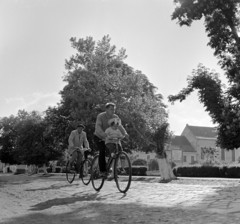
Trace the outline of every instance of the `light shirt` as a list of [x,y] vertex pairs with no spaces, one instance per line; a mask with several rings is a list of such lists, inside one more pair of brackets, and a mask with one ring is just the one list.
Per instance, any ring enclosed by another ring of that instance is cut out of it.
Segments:
[[105,144],[112,143],[116,143],[114,144],[118,143],[116,144],[121,144],[121,141],[119,140],[111,140],[108,138],[118,138],[123,137],[123,136],[120,130],[118,129],[116,129],[116,130],[111,127],[107,128],[105,132],[108,136],[105,140]]
[[[106,112],[101,112],[103,113],[100,113],[97,117],[95,128],[95,133],[94,133],[98,138],[103,139],[104,139],[103,134],[107,128],[111,127],[110,126],[108,123],[109,120],[113,118],[120,118],[115,114],[114,114],[110,117],[108,117]],[[119,128],[122,134],[125,135],[127,133],[125,129],[124,129],[122,125],[120,125]]]
[[69,146],[68,150],[70,154],[74,151],[75,151],[76,147],[80,147],[78,148],[83,149],[83,143],[85,147],[85,148],[89,148],[89,143],[87,139],[86,132],[82,131],[79,135],[78,130],[73,130],[70,135],[68,140],[69,144]]

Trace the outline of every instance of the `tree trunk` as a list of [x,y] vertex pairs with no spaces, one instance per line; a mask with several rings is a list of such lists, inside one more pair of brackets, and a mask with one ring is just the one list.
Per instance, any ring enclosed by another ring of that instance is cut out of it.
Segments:
[[160,183],[166,183],[172,181],[170,180],[174,180],[177,179],[175,175],[174,175],[172,170],[171,165],[167,158],[164,156],[157,155],[158,165],[159,165],[160,179]]
[[44,174],[48,174],[46,164],[43,164],[43,168]]

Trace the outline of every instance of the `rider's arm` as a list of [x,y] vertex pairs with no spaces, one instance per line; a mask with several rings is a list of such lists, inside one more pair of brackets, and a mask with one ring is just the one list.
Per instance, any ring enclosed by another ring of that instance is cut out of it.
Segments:
[[68,140],[69,146],[69,148],[73,148],[74,146],[73,140],[74,138],[74,134],[72,131],[71,133]]
[[89,141],[88,143],[86,132],[84,135],[84,141],[83,139],[84,143],[85,148],[89,148]]
[[126,131],[122,125],[119,125],[118,128],[123,136],[128,135]]
[[105,131],[106,136],[108,139],[112,137],[110,135],[111,133],[111,132],[109,128],[108,127]]
[[102,129],[102,122],[100,114],[97,116],[96,125],[96,132],[103,137],[106,137],[106,135],[104,131]]

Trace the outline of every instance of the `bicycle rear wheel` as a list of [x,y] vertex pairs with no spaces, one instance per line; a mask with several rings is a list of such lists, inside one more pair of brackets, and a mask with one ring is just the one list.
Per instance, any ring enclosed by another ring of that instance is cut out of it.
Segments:
[[66,178],[69,183],[72,183],[73,182],[75,178],[76,172],[75,170],[71,169],[68,168],[69,162],[68,160],[66,167]]
[[81,170],[80,172],[82,176],[81,178],[84,185],[88,185],[90,183],[91,179],[91,161],[89,159],[85,159],[81,165]]
[[131,163],[129,158],[127,154],[123,151],[119,153],[115,161],[114,168],[114,174],[115,180],[118,190],[122,193],[126,193],[131,185],[132,173]]
[[100,190],[102,187],[104,183],[104,178],[100,177],[99,162],[98,163],[99,159],[99,155],[96,155],[93,159],[91,169],[91,179],[93,188],[97,191],[101,191]]

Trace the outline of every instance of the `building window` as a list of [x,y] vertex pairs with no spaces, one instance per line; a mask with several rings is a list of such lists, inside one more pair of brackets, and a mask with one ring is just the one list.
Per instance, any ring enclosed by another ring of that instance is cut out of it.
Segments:
[[191,156],[191,163],[194,163],[194,156]]
[[187,162],[187,156],[183,156],[183,162]]
[[235,149],[233,149],[232,152],[232,161],[235,161]]
[[223,149],[221,149],[221,160],[224,161],[225,161],[225,150]]

